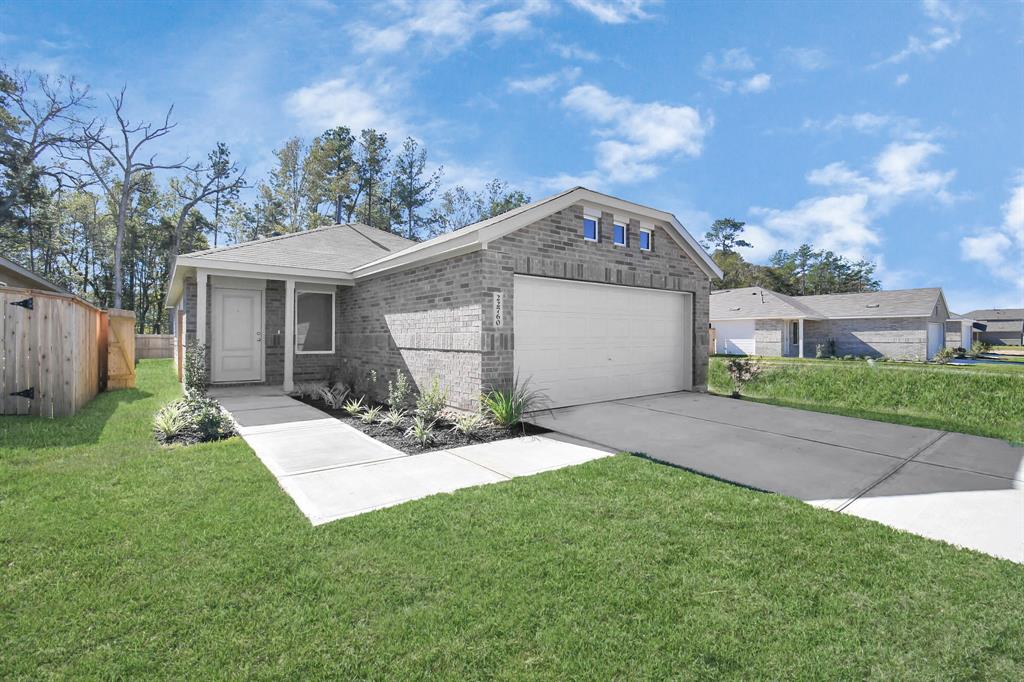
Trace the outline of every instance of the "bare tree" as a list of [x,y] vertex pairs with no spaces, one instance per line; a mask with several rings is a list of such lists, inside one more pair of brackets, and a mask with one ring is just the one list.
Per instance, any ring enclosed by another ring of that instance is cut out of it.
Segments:
[[237,163],[230,161],[227,146],[219,142],[214,151],[210,153],[208,163],[191,167],[183,180],[171,180],[171,189],[182,203],[177,217],[168,257],[168,272],[170,272],[179,251],[183,227],[191,211],[199,204],[212,198],[235,193],[245,187],[245,169],[239,170]]
[[168,170],[184,168],[186,161],[168,164],[158,163],[155,154],[145,158],[142,153],[143,147],[169,133],[178,124],[170,122],[173,106],[169,108],[162,124],[156,125],[147,122],[133,123],[127,119],[124,113],[125,86],[116,97],[108,97],[118,126],[113,134],[109,134],[106,122],[94,119],[82,128],[77,145],[77,153],[67,154],[69,159],[83,163],[115,204],[117,210],[114,246],[114,308],[121,308],[123,281],[122,254],[126,223],[128,219],[133,187],[139,177],[154,170]]

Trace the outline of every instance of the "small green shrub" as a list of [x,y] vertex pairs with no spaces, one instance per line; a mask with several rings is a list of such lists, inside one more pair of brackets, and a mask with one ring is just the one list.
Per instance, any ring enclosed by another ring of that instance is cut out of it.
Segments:
[[363,423],[368,425],[373,423],[377,420],[382,408],[379,406],[365,407],[361,414],[359,414],[359,418]]
[[439,378],[435,376],[429,388],[421,392],[416,404],[416,414],[425,420],[431,422],[435,421],[441,412],[446,407],[447,401],[447,390],[442,388],[440,384]]
[[932,361],[938,364],[946,364],[956,357],[956,354],[954,350],[948,347],[943,347],[934,355]]
[[407,411],[393,407],[380,418],[380,423],[390,428],[396,429],[401,428],[407,415]]
[[970,357],[977,357],[977,356],[987,352],[991,349],[991,345],[986,342],[979,340],[977,340],[972,343],[970,353],[969,352]]
[[540,391],[529,388],[528,381],[522,382],[517,375],[509,389],[493,389],[481,397],[481,404],[497,424],[503,427],[512,427],[520,422],[524,413],[530,412],[540,408],[545,396]]
[[157,412],[153,421],[153,429],[156,439],[162,443],[170,443],[180,438],[188,424],[184,401],[179,400],[166,405]]
[[434,441],[434,422],[426,419],[421,416],[416,416],[413,420],[413,422],[408,428],[405,433],[405,437],[414,441],[422,447],[426,447]]
[[349,389],[340,383],[329,388],[325,385],[318,389],[318,397],[324,401],[330,409],[338,409],[343,406],[346,398],[349,394]]
[[363,397],[359,397],[358,399],[349,399],[343,406],[343,410],[351,416],[355,416],[363,411]]
[[462,435],[471,438],[480,432],[484,425],[485,421],[483,415],[478,413],[470,413],[457,416],[453,421],[451,431]]
[[394,382],[389,380],[387,385],[388,401],[389,407],[401,409],[406,405],[409,399],[411,392],[411,385],[406,374],[400,369],[396,369]]
[[763,373],[763,367],[756,361],[745,358],[734,358],[727,363],[727,369],[733,384],[733,389],[732,396],[739,397],[744,387]]
[[205,395],[207,391],[207,377],[206,358],[207,348],[205,344],[200,344],[193,339],[187,342],[186,346],[185,361],[183,370],[185,389],[187,394]]
[[195,443],[221,439],[234,434],[233,422],[217,401],[209,397],[193,393],[181,399],[164,406],[154,417],[154,436],[162,443]]

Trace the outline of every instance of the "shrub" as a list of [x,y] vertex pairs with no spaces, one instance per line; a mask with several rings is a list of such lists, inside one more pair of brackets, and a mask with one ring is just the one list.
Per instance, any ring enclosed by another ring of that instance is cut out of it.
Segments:
[[178,400],[166,405],[155,414],[153,422],[153,429],[156,439],[162,443],[170,443],[179,439],[188,425],[187,416],[183,400]]
[[938,364],[946,364],[957,356],[953,349],[947,347],[943,347],[933,357],[932,361]]
[[342,407],[346,398],[349,394],[349,389],[342,384],[337,384],[329,388],[325,385],[318,388],[318,396],[332,409],[338,409]]
[[991,349],[991,345],[981,340],[977,340],[972,343],[971,347],[970,356],[975,357],[988,351]]
[[815,359],[822,359],[827,357],[826,352],[826,348],[825,344],[816,344],[815,349]]
[[322,398],[321,392],[329,390],[329,384],[324,381],[309,381],[307,382],[298,382],[295,386],[290,394],[308,398]]
[[374,368],[367,371],[366,389],[367,387],[366,394],[372,400],[376,400],[378,397],[378,373]]
[[377,419],[382,409],[380,406],[365,407],[364,410],[359,416],[359,418],[363,423],[368,425],[374,423]]
[[416,404],[416,414],[425,420],[430,422],[434,421],[445,407],[447,403],[447,390],[442,388],[440,385],[439,377],[435,376],[429,389],[421,392]]
[[343,410],[352,416],[358,415],[363,409],[363,398],[361,397],[357,399],[351,399],[346,402],[343,407]]
[[481,430],[484,424],[484,416],[478,413],[471,413],[467,414],[462,414],[454,418],[451,431],[462,435],[471,438]]
[[154,434],[158,441],[167,444],[176,442],[189,443],[202,442],[221,439],[234,434],[234,427],[230,418],[217,401],[211,398],[194,393],[165,406],[154,416]]
[[493,389],[481,397],[482,406],[486,409],[497,424],[504,427],[512,427],[519,423],[524,413],[530,412],[540,408],[541,404],[544,400],[544,396],[540,391],[528,388],[528,381],[522,383],[517,375],[509,389]]
[[394,382],[389,380],[387,385],[388,403],[392,408],[402,408],[407,404],[411,391],[411,385],[406,374],[400,369],[396,369]]
[[733,397],[739,397],[744,386],[759,376],[763,373],[763,368],[758,362],[745,358],[734,358],[727,363],[727,368],[734,387],[733,393]]
[[401,428],[407,414],[405,410],[399,409],[392,407],[384,416],[380,418],[380,423],[390,428],[396,429]]
[[200,344],[194,340],[190,340],[186,345],[186,351],[183,371],[186,394],[205,395],[207,390],[206,354],[207,348],[205,344]]
[[435,422],[427,420],[421,416],[416,416],[410,426],[405,432],[405,437],[413,440],[418,443],[421,447],[426,447],[434,441],[434,436],[433,431]]

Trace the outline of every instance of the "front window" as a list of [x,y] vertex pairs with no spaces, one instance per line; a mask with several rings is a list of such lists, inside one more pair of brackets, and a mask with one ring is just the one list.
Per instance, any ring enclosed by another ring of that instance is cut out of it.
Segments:
[[598,221],[596,217],[585,216],[583,220],[583,230],[585,239],[591,241],[598,241]]
[[627,233],[626,227],[624,224],[616,223],[614,225],[614,244],[619,245],[626,245]]
[[325,291],[306,291],[298,290],[296,294],[295,319],[295,345],[296,353],[304,354],[315,353],[334,353],[334,293]]
[[649,251],[652,250],[652,231],[648,229],[641,229],[639,236],[641,250]]

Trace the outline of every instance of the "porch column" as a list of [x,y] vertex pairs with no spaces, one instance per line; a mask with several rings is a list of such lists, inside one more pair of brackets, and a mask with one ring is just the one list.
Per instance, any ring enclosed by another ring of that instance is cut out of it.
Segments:
[[804,318],[799,318],[798,331],[799,343],[798,350],[798,357],[803,359],[804,355]]
[[196,321],[196,339],[198,344],[202,345],[206,345],[207,317],[207,289],[208,275],[205,270],[199,269],[196,272],[197,288]]
[[295,280],[286,278],[285,306],[284,355],[284,369],[283,388],[285,392],[290,392],[294,389],[293,376],[294,352],[295,296]]

